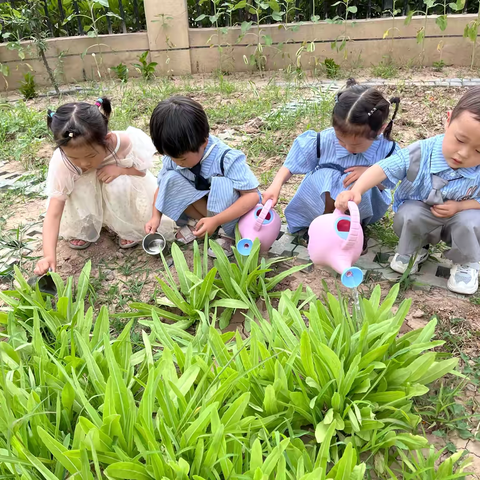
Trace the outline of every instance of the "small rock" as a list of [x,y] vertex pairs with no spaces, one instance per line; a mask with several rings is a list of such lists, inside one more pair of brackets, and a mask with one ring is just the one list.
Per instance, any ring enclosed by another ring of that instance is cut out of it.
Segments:
[[109,281],[111,281],[115,279],[115,276],[113,271],[109,270],[104,270],[104,273],[103,271],[106,280]]
[[416,319],[414,318],[408,318],[407,316],[407,322],[409,326],[412,330],[416,330],[424,327],[428,323],[427,320]]
[[234,138],[235,131],[230,129],[227,129],[222,132],[221,132],[216,136],[222,140],[226,140]]
[[471,391],[476,391],[476,389],[475,385],[469,383],[469,384],[466,385],[466,389],[470,390]]
[[71,264],[67,263],[63,263],[63,264],[61,268],[63,274],[69,275],[73,273],[73,268]]
[[122,252],[119,251],[115,253],[115,255],[117,259],[121,259],[125,257],[124,256]]
[[418,309],[413,313],[412,317],[415,318],[420,318],[424,317],[425,313],[422,310]]

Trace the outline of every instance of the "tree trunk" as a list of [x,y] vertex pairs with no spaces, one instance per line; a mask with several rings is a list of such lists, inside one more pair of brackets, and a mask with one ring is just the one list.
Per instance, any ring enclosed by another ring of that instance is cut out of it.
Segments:
[[53,72],[50,67],[44,51],[41,49],[39,49],[39,52],[50,79],[51,82],[54,88],[57,95],[60,95],[58,84],[53,73]]

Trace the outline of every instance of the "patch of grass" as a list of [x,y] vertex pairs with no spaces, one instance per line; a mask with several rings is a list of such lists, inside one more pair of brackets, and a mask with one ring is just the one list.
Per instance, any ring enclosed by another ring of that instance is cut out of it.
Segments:
[[377,240],[383,245],[389,247],[394,248],[398,243],[398,238],[393,229],[393,221],[394,215],[393,211],[389,209],[383,218],[379,221],[367,227],[367,232],[368,236]]
[[48,137],[48,132],[46,120],[46,113],[30,107],[22,101],[12,104],[4,104],[0,105],[0,142],[2,146],[0,150],[0,160],[12,160],[21,161],[24,167],[27,169],[38,166],[36,154],[44,138]]
[[390,57],[386,57],[377,65],[372,67],[372,75],[379,78],[388,79],[394,78],[398,76],[398,68]]
[[0,231],[0,280],[5,281],[9,281],[13,279],[14,271],[14,264],[17,264],[20,269],[25,261],[36,261],[39,257],[31,255],[34,250],[31,246],[33,239],[26,234],[35,224],[28,224],[26,225],[21,225],[14,229]]
[[125,262],[119,265],[116,269],[121,275],[126,276],[130,276],[136,274],[143,273],[145,269],[146,262],[139,262],[137,257],[128,257]]
[[[465,440],[471,439],[480,440],[480,435],[477,431],[477,427],[480,420],[480,414],[477,413],[480,406],[476,398],[467,394],[466,390],[467,381],[460,381],[451,377],[431,386],[429,396],[419,398],[415,401],[417,413],[422,416],[424,427],[435,436],[446,439],[453,433]],[[479,365],[477,361],[474,366],[476,383],[478,385]],[[467,362],[463,372],[466,376],[471,369]],[[447,449],[453,453],[456,448],[453,444],[447,445]],[[464,356],[469,361],[468,357]]]
[[255,137],[248,141],[243,142],[242,149],[249,159],[249,163],[258,167],[261,163],[263,158],[267,158],[276,156],[280,156],[284,157],[288,153],[289,143],[281,141],[278,137],[271,134],[262,134],[262,135]]

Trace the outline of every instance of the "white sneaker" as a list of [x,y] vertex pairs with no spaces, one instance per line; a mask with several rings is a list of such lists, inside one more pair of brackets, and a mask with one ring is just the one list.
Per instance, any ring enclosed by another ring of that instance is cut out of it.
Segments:
[[451,268],[450,275],[447,286],[449,290],[456,293],[470,295],[475,293],[478,288],[478,263],[470,263],[468,264],[456,264]]
[[[413,255],[403,255],[396,253],[390,264],[391,269],[398,273],[403,274],[407,270]],[[414,274],[418,272],[419,265],[424,262],[428,259],[428,251],[422,247],[419,251],[416,257],[410,272],[410,274]]]

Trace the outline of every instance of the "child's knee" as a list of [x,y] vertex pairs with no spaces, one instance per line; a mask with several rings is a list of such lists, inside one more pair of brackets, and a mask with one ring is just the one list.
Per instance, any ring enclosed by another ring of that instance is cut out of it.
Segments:
[[[423,202],[409,202],[402,205],[394,215],[394,219],[393,226],[396,233],[399,234],[398,231],[400,231],[404,228],[414,228],[422,225],[425,213],[425,207]],[[428,210],[429,214],[431,212]]]
[[480,210],[475,210],[465,210],[458,213],[451,219],[451,229],[455,230],[456,235],[464,233],[466,234],[473,231],[480,237]]

